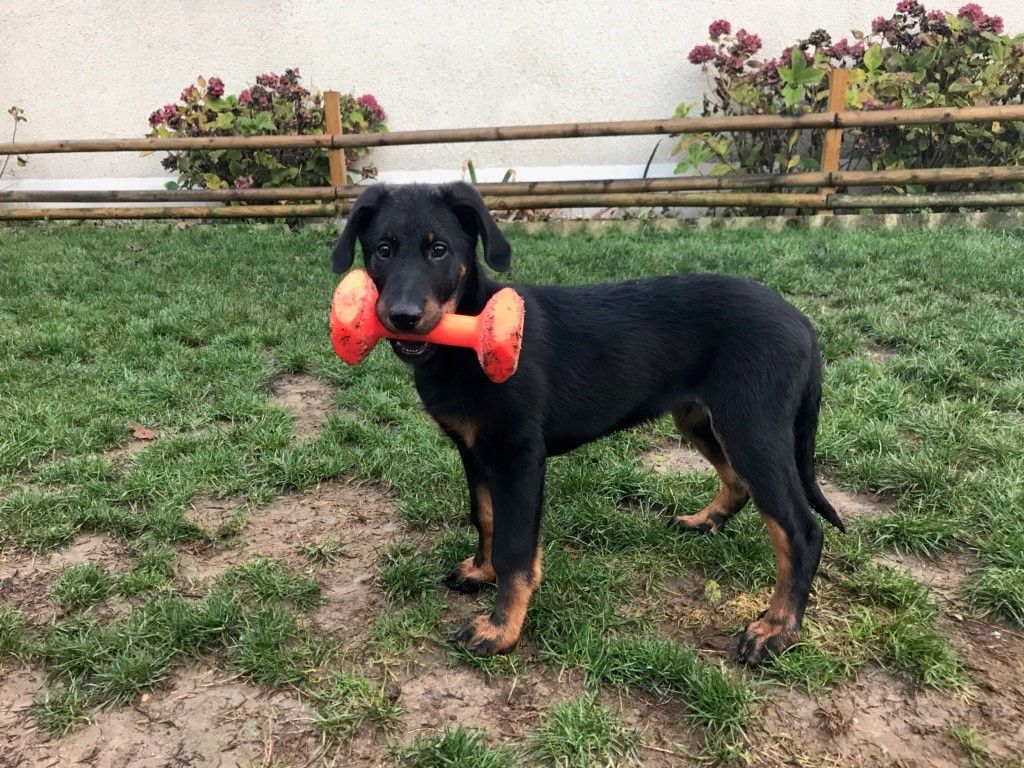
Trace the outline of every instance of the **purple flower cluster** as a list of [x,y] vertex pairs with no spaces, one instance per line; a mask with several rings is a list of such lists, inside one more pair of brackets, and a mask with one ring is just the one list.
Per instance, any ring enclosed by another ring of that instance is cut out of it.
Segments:
[[837,61],[842,61],[848,57],[856,61],[860,60],[863,57],[865,49],[864,43],[859,41],[851,45],[846,38],[842,38],[829,46],[825,47],[822,51],[825,55]]
[[734,55],[754,55],[762,48],[762,40],[758,35],[749,33],[745,29],[740,29],[737,33],[736,38],[736,42],[731,50]]
[[372,94],[364,94],[357,99],[357,103],[368,111],[374,120],[382,122],[386,119],[386,113]]
[[158,125],[165,124],[172,129],[177,127],[180,123],[181,119],[178,111],[178,107],[174,104],[166,104],[162,108],[152,112],[149,118],[149,122],[150,126],[155,127]]
[[896,7],[897,12],[911,16],[920,17],[925,14],[925,7],[917,0],[901,0]]
[[224,85],[222,79],[215,77],[211,77],[208,82],[207,87],[207,95],[211,98],[218,99],[222,97],[224,93]]
[[709,36],[712,40],[717,40],[722,36],[730,34],[731,30],[731,23],[724,19],[719,19],[712,22],[709,26],[708,32]]
[[960,8],[957,13],[957,18],[968,21],[974,30],[981,31],[990,32],[994,34],[1001,34],[1003,29],[1003,19],[998,16],[988,16],[978,4],[973,2],[965,5]]
[[714,46],[707,44],[702,44],[694,47],[690,52],[687,59],[693,64],[702,64],[715,59],[717,52]]

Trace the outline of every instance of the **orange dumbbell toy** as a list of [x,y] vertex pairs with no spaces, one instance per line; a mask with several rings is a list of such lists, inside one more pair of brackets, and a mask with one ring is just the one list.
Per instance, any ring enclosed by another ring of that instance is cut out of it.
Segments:
[[346,364],[355,365],[367,356],[381,338],[464,347],[474,349],[487,377],[497,383],[503,382],[515,373],[521,348],[524,318],[524,304],[520,295],[510,287],[503,288],[493,295],[479,315],[471,316],[450,313],[443,316],[437,326],[426,335],[394,334],[385,329],[376,315],[377,289],[367,272],[357,269],[349,272],[335,289],[330,316],[331,338],[335,352]]

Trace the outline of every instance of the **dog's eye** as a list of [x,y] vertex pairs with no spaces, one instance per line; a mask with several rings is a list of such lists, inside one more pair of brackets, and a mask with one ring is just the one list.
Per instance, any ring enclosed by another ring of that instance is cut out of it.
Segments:
[[392,246],[388,243],[384,242],[379,244],[376,249],[377,256],[381,258],[385,259],[389,258],[392,254]]
[[431,248],[430,253],[431,257],[437,259],[443,258],[447,254],[448,250],[446,245],[442,243],[434,243]]

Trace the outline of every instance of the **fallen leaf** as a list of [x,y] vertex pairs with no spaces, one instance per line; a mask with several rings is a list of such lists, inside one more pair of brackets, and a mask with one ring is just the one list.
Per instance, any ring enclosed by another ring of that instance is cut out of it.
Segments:
[[175,225],[176,229],[180,230],[184,230],[189,228],[193,226],[193,222],[187,221],[178,221]]
[[142,441],[150,441],[156,439],[156,433],[151,429],[139,424],[129,424],[128,428],[131,432],[134,439]]
[[133,252],[140,252],[144,250],[144,248],[141,244],[137,243],[130,243],[126,245],[126,250]]

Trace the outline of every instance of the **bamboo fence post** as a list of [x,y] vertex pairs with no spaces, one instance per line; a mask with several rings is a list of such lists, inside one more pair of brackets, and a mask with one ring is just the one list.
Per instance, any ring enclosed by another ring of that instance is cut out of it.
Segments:
[[[325,91],[324,96],[325,122],[325,132],[332,137],[332,148],[334,144],[333,137],[342,135],[343,131],[340,104],[340,93],[336,91]],[[333,148],[328,151],[329,162],[330,184],[335,188],[347,185],[347,172],[344,148]]]
[[[839,170],[839,165],[842,142],[842,126],[825,130],[824,137],[820,170],[831,175]],[[829,76],[829,92],[827,106],[828,112],[837,113],[845,110],[847,88],[848,88],[849,71],[844,68],[831,68]],[[826,187],[819,190],[827,198],[838,190],[834,187]],[[833,211],[827,208],[822,208],[816,215],[833,216]]]

